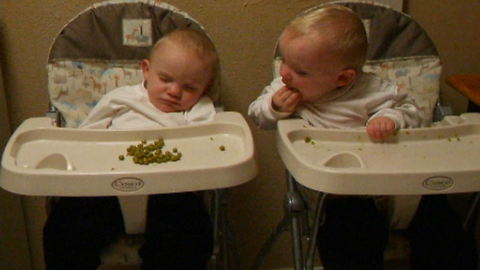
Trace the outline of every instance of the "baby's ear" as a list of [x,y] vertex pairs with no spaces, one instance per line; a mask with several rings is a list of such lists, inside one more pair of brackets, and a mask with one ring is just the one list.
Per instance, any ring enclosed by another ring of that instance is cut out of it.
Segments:
[[150,67],[149,68],[150,63],[148,59],[143,59],[140,64],[141,64],[142,72],[143,70],[144,75],[148,72]]
[[337,76],[337,85],[338,87],[342,87],[350,84],[353,82],[357,75],[357,71],[355,69],[351,68],[347,68],[343,70],[339,72],[339,73]]

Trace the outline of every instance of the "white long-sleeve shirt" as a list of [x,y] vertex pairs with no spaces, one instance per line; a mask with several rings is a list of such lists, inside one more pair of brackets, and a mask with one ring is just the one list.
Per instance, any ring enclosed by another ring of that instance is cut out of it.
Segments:
[[126,86],[115,89],[103,96],[84,121],[79,128],[102,129],[132,129],[153,128],[162,126],[166,127],[187,125],[193,123],[198,123],[211,121],[215,114],[215,109],[212,101],[208,97],[204,96],[190,109],[185,111],[165,113],[156,108],[149,100],[148,95],[143,83],[131,86]]
[[[374,117],[383,116],[391,118],[395,123],[397,128],[418,127],[421,125],[422,113],[414,103],[405,94],[399,94],[397,86],[372,74],[364,73],[357,77],[355,81],[348,86],[334,90],[326,95],[320,100],[313,103],[302,103],[293,114],[305,120],[313,126],[329,128],[354,128],[365,127],[368,121]],[[292,114],[275,111],[272,106],[272,97],[274,93],[285,86],[280,77],[275,79],[266,87],[258,98],[249,105],[248,114],[260,128],[268,129],[275,128],[277,121],[291,116]]]

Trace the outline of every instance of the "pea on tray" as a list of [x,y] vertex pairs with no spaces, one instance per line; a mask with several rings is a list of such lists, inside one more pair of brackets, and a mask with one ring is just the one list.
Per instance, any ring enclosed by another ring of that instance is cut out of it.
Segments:
[[[171,161],[176,161],[181,160],[182,154],[177,148],[173,148],[172,151],[168,151],[162,152],[165,145],[163,138],[160,138],[148,144],[146,140],[142,140],[139,144],[135,145],[130,145],[126,150],[127,156],[131,156],[133,161],[135,164],[146,165],[153,163],[163,163]],[[125,155],[120,155],[118,160],[125,160]]]

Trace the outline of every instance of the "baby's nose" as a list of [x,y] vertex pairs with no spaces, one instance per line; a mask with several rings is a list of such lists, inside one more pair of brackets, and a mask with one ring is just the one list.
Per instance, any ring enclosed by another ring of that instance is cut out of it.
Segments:
[[180,96],[181,92],[181,87],[180,87],[177,85],[172,85],[169,89],[168,93],[172,96]]
[[280,75],[282,78],[282,82],[286,84],[287,82],[291,82],[292,80],[292,76],[290,71],[289,68],[284,65],[282,65],[280,71]]
[[284,74],[286,75],[281,75],[282,77],[282,82],[285,84],[287,84],[291,82],[292,80],[292,76],[288,73]]

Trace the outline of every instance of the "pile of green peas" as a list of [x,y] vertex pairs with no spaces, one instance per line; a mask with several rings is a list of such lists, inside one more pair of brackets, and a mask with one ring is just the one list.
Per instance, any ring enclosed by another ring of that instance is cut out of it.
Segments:
[[[131,145],[126,149],[127,153],[127,156],[131,156],[133,161],[135,164],[146,165],[153,163],[163,163],[171,161],[177,161],[181,159],[182,153],[178,152],[177,148],[173,148],[172,151],[167,151],[163,152],[162,150],[165,145],[163,138],[160,138],[148,144],[146,140],[142,140],[139,144],[135,145]],[[124,160],[126,156],[120,155],[118,160]]]

